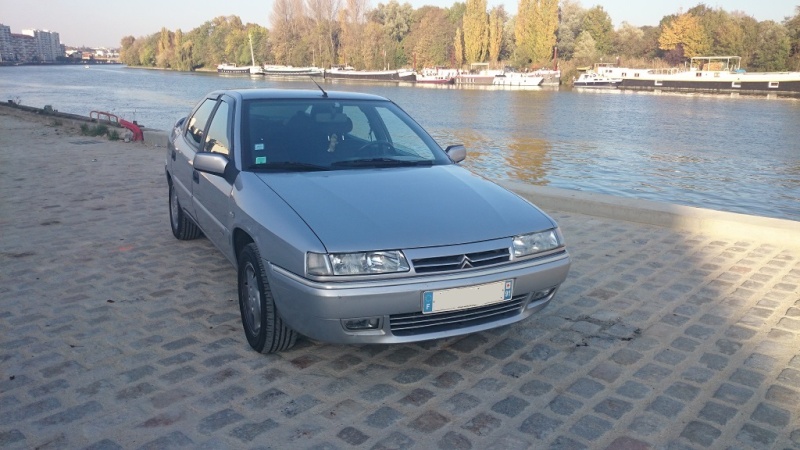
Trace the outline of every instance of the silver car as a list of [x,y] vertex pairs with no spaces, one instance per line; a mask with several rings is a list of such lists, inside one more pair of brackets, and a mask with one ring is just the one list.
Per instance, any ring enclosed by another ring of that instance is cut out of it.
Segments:
[[457,165],[467,156],[463,145],[442,148],[394,102],[372,95],[320,90],[232,90],[209,93],[171,132],[166,160],[171,226],[176,238],[186,240],[205,235],[238,270],[239,303],[245,335],[253,349],[266,353],[290,349],[299,334],[330,343],[401,343],[464,335],[521,321],[548,304],[567,275],[571,262],[556,222],[528,201]]

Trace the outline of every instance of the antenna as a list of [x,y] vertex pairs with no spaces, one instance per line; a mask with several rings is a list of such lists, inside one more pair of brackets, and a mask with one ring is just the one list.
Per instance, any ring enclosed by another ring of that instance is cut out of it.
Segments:
[[324,98],[327,98],[328,96],[327,92],[315,81],[312,75],[309,75],[309,77],[313,83],[317,86],[322,93]]

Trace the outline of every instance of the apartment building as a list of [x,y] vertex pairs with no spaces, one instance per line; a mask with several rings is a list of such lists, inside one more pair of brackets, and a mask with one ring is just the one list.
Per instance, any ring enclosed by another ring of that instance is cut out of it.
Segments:
[[51,32],[47,30],[27,29],[20,34],[11,33],[10,27],[0,24],[0,62],[17,62],[21,63],[32,62],[55,62],[58,57],[64,56],[64,49],[60,42],[60,38],[58,32]]

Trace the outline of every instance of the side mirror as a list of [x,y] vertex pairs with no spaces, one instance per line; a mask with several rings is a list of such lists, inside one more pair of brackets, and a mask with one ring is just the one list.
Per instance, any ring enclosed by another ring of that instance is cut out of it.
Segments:
[[228,158],[221,154],[215,153],[209,153],[204,152],[196,154],[193,160],[193,166],[195,170],[221,176],[225,176],[226,168],[229,162]]
[[446,148],[445,151],[450,159],[455,163],[458,163],[466,159],[466,148],[461,143],[456,145],[451,145]]

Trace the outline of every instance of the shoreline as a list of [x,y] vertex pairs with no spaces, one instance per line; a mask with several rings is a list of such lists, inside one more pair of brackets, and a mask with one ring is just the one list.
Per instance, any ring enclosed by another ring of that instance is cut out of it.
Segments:
[[[519,182],[503,181],[498,183],[547,211],[554,210],[666,228],[674,230],[738,239],[755,239],[786,247],[800,248],[800,221],[728,212],[639,199],[626,198],[590,192],[531,185]],[[87,117],[67,113],[49,112],[36,108],[0,102],[0,120],[11,117],[15,120],[34,120],[46,126],[62,129],[73,135],[80,136],[80,124],[98,122]],[[144,146],[158,148],[167,147],[168,131],[145,129]],[[64,121],[66,126],[54,125],[55,120]],[[3,140],[15,140],[10,136],[5,136]]]

